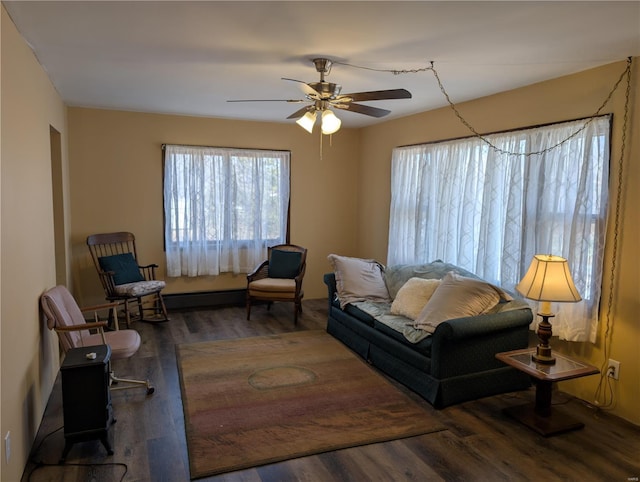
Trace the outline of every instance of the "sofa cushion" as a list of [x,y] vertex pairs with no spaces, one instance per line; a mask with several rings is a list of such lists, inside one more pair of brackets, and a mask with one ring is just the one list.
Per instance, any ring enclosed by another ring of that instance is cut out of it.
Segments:
[[327,257],[333,267],[336,281],[337,293],[340,303],[342,309],[349,303],[368,300],[370,301],[387,302],[391,300],[383,277],[383,266],[375,260],[369,259],[353,258],[331,254]]
[[374,326],[374,321],[375,321],[374,317],[370,314],[360,309],[357,304],[348,304],[343,311],[358,320],[364,323],[369,326]]
[[396,332],[400,334],[409,342],[414,344],[418,343],[431,334],[414,326],[414,321],[404,316],[391,314],[390,311],[391,303],[361,301],[348,305],[345,311],[348,311],[350,306],[356,307],[362,312],[370,316],[376,323],[385,325]]
[[[406,348],[409,348],[409,352],[415,352],[427,357],[431,356],[432,337],[428,336],[422,339],[418,342],[414,343],[407,339],[403,334],[392,327],[378,320],[375,320],[374,328],[379,332],[390,338],[395,340],[405,348],[401,350],[403,354],[406,352]],[[392,353],[398,357],[415,366],[428,370],[424,363],[420,364],[416,364],[413,360],[411,356],[403,355],[400,352],[396,351]],[[391,344],[385,347],[388,351],[392,351]]]
[[415,320],[431,297],[441,281],[438,279],[426,279],[415,277],[408,280],[399,290],[391,306],[390,314],[401,315],[413,320]]
[[415,326],[432,334],[440,323],[447,320],[479,315],[487,312],[496,306],[501,299],[512,299],[510,295],[501,289],[482,280],[461,276],[453,272],[448,272],[428,302],[415,320]]

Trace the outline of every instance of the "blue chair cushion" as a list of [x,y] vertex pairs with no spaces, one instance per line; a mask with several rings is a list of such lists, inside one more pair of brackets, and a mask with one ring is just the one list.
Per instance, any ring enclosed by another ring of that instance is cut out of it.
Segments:
[[114,272],[114,284],[119,285],[142,281],[146,280],[140,271],[140,270],[135,259],[131,253],[123,253],[125,254],[120,254],[102,257],[98,259],[101,269],[106,272]]
[[302,257],[302,253],[299,252],[274,249],[271,251],[268,272],[268,276],[271,278],[295,278],[298,274],[300,270],[300,266]]

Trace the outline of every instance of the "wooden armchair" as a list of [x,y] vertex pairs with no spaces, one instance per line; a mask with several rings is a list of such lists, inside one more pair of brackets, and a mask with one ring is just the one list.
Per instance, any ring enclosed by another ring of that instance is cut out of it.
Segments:
[[252,302],[256,300],[267,301],[267,308],[269,309],[273,301],[294,302],[294,324],[297,324],[298,316],[302,311],[302,299],[304,295],[302,284],[306,268],[306,259],[307,249],[296,245],[284,244],[268,247],[268,259],[262,263],[252,272],[247,275],[247,292],[246,297],[247,321],[250,317]]

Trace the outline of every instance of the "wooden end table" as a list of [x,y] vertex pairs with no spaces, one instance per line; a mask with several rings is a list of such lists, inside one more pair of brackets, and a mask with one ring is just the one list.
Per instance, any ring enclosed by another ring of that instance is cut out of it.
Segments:
[[541,364],[534,361],[531,356],[536,352],[536,347],[500,353],[495,354],[497,359],[519,370],[528,374],[535,379],[536,389],[535,403],[527,403],[523,405],[505,408],[503,412],[537,432],[545,437],[582,428],[584,424],[555,407],[551,405],[553,382],[561,381],[600,373],[598,369],[594,366],[555,352],[556,364]]

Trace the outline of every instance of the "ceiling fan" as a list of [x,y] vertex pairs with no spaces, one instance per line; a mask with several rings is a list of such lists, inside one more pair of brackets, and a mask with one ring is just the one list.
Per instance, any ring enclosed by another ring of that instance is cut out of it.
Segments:
[[[332,134],[340,128],[341,122],[330,108],[345,110],[378,118],[388,114],[392,111],[357,103],[356,102],[397,99],[407,99],[412,97],[410,92],[404,89],[397,89],[341,94],[342,87],[337,84],[325,81],[325,75],[329,74],[333,62],[325,58],[316,58],[312,60],[318,73],[320,73],[320,82],[308,82],[287,78],[281,79],[300,83],[305,99],[280,100],[285,102],[294,103],[310,102],[310,104],[291,114],[287,119],[298,118],[297,123],[311,134],[319,111],[321,115],[321,126],[323,134]],[[227,102],[248,102],[275,101],[279,100],[255,99],[253,100],[230,100]]]

